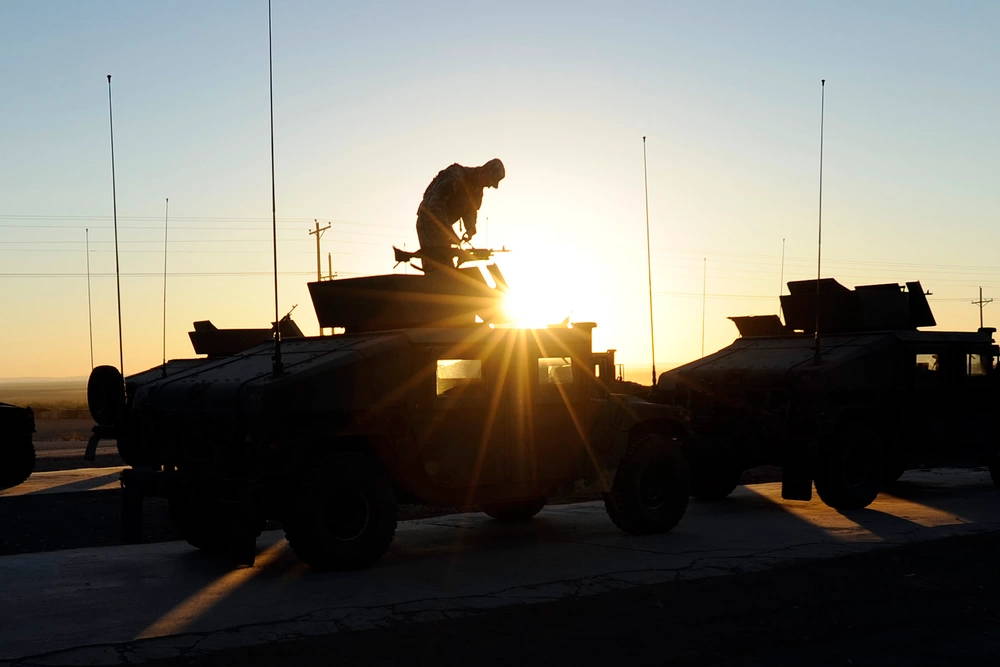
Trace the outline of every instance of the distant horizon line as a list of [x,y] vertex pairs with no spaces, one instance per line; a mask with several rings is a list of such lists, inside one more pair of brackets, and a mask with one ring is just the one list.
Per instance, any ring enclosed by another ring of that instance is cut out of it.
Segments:
[[38,382],[74,381],[86,381],[90,375],[81,375],[79,376],[30,376],[8,377],[0,377],[0,383]]

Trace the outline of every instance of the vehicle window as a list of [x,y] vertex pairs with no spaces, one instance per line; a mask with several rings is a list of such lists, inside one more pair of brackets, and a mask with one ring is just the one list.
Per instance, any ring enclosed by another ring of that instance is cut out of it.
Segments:
[[540,385],[560,385],[571,384],[573,381],[573,371],[570,357],[545,357],[538,359],[538,380]]
[[930,372],[936,372],[939,370],[938,355],[929,353],[920,353],[916,355],[916,366],[918,370]]
[[476,359],[438,359],[437,363],[436,376],[436,392],[438,396],[449,395],[457,395],[470,388],[483,386],[482,360]]
[[984,366],[982,362],[982,356],[977,354],[968,354],[966,362],[966,374],[969,376],[979,376],[986,375],[988,371]]

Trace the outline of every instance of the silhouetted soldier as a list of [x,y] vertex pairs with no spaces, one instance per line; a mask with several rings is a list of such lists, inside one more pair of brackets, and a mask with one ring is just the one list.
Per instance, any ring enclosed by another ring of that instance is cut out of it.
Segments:
[[[455,247],[463,240],[468,241],[475,235],[478,210],[482,204],[483,190],[486,186],[496,188],[505,175],[504,164],[498,159],[494,159],[478,167],[466,167],[455,163],[439,172],[426,189],[418,209],[416,227],[425,274],[448,267],[454,267]],[[451,226],[461,219],[464,227],[464,232],[461,240]]]

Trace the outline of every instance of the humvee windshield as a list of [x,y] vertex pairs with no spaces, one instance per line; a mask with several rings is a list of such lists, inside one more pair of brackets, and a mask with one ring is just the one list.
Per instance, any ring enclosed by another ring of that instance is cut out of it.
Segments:
[[438,359],[437,363],[436,378],[436,392],[438,396],[459,393],[467,389],[483,385],[482,360],[476,359]]
[[572,366],[570,358],[566,357],[543,357],[538,359],[538,381],[540,385],[552,384],[556,385],[571,384],[573,380]]

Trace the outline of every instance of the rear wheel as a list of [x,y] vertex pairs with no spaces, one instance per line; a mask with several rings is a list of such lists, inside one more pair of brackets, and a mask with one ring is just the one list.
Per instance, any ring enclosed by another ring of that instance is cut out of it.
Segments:
[[868,421],[851,420],[845,422],[822,443],[814,476],[817,492],[825,504],[840,510],[862,509],[873,502],[884,482],[886,471],[883,440],[877,429]]
[[365,567],[377,561],[387,550],[393,538],[397,523],[397,505],[390,480],[378,462],[363,454],[346,453],[332,456],[307,474],[292,491],[292,496],[282,519],[288,541],[299,558],[314,568],[345,570]]
[[512,522],[527,521],[539,513],[546,503],[546,497],[502,503],[484,503],[482,509],[486,514],[499,521],[506,522]]
[[255,517],[251,507],[235,503],[225,503],[208,492],[202,492],[189,486],[174,490],[168,500],[168,509],[175,531],[192,546],[208,553],[229,555],[241,562],[248,561],[252,564],[256,538],[261,532],[262,522]]
[[676,443],[658,434],[646,434],[631,443],[616,472],[611,490],[605,497],[605,505],[610,518],[622,530],[631,534],[645,534],[667,532],[676,525],[686,510],[690,493],[690,475],[687,463]]

